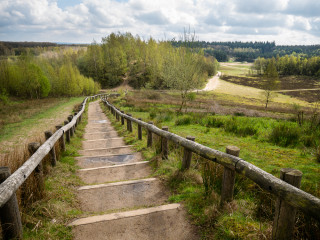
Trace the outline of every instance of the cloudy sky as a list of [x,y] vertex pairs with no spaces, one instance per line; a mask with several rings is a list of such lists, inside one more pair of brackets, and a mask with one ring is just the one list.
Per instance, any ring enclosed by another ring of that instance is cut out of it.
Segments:
[[160,40],[175,38],[179,39],[185,28],[192,28],[200,40],[211,41],[274,41],[278,44],[292,45],[297,44],[320,44],[320,0],[315,0],[0,0],[0,41],[40,41],[86,43],[90,43],[94,40],[100,42],[102,38],[113,32],[130,32],[134,35],[138,34],[142,38],[147,39],[151,36]]

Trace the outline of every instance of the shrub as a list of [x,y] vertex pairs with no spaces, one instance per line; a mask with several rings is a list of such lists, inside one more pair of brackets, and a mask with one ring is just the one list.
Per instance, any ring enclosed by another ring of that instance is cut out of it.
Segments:
[[156,109],[152,109],[149,114],[149,118],[152,119],[154,119],[157,115],[157,110]]
[[185,116],[182,116],[177,119],[176,118],[175,125],[187,125],[191,124],[192,120],[192,117],[188,115],[183,115]]
[[301,130],[294,124],[287,122],[283,122],[285,123],[280,123],[278,126],[274,127],[269,137],[269,139],[272,143],[285,147],[290,146],[294,146],[298,144],[301,134]]
[[219,128],[224,126],[224,121],[222,119],[215,117],[207,117],[207,119],[206,126],[209,127]]

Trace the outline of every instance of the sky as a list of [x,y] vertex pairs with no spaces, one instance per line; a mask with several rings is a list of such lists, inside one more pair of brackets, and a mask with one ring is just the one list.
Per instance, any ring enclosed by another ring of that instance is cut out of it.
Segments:
[[0,0],[0,41],[38,41],[84,43],[101,42],[102,38],[113,32],[129,32],[146,40],[151,36],[158,40],[180,40],[185,28],[195,32],[199,41],[275,41],[277,45],[301,45],[320,44],[320,0],[314,0]]

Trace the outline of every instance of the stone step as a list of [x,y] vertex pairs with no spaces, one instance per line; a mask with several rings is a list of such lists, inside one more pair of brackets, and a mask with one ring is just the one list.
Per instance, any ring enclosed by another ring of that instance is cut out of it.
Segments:
[[185,240],[190,239],[195,240],[200,239],[195,229],[187,220],[187,215],[180,205],[181,204],[168,204],[160,206],[123,212],[114,213],[84,218],[73,221],[69,226],[73,226],[74,239],[81,240],[93,239],[98,240],[132,240],[136,239],[143,240]]
[[103,132],[89,133],[85,133],[83,137],[87,140],[104,139],[110,138],[114,138],[118,137],[118,133],[115,131],[106,131],[108,132]]
[[79,150],[78,153],[83,156],[85,157],[88,156],[103,156],[124,154],[128,154],[132,153],[131,145],[123,145],[125,146],[121,146],[106,148],[97,148],[93,149]]
[[83,181],[87,184],[97,184],[99,183],[110,182],[128,180],[133,179],[144,178],[150,175],[151,173],[149,162],[144,161],[142,162],[138,162],[126,164],[100,167],[83,169],[79,170],[78,174]]
[[159,205],[164,203],[167,199],[168,195],[161,183],[155,178],[149,178],[147,179],[135,180],[104,184],[84,186],[78,189],[78,198],[81,204],[82,210],[90,213],[97,212],[101,212],[113,209],[132,208],[138,207]]
[[86,129],[90,129],[91,131],[91,129],[102,128],[108,128],[113,126],[109,123],[88,123],[86,127]]
[[91,168],[107,166],[117,165],[130,163],[137,162],[142,160],[142,157],[140,153],[132,153],[130,154],[121,154],[102,156],[91,156],[79,157],[75,158],[78,160],[78,165],[82,168]]
[[123,146],[125,144],[123,140],[123,138],[121,138],[117,137],[119,138],[114,138],[95,140],[87,140],[82,142],[82,146],[84,150],[89,149],[94,149],[107,148]]

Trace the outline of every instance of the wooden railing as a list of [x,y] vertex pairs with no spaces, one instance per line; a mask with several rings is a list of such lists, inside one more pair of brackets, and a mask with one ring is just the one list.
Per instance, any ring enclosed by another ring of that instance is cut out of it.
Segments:
[[296,212],[296,208],[319,221],[320,221],[320,199],[299,189],[302,175],[300,171],[291,168],[281,169],[281,174],[279,179],[272,175],[238,157],[239,153],[239,149],[233,146],[227,147],[227,153],[222,152],[208,147],[195,142],[193,137],[189,136],[186,139],[173,133],[169,132],[167,127],[160,129],[151,122],[145,122],[121,111],[107,101],[107,98],[101,99],[114,116],[124,125],[126,118],[127,126],[127,130],[132,132],[132,121],[138,125],[138,139],[142,140],[142,127],[147,130],[147,147],[152,146],[152,134],[160,135],[162,142],[162,157],[167,159],[168,153],[167,141],[169,140],[181,146],[185,149],[182,161],[182,170],[189,169],[191,158],[193,152],[204,158],[224,166],[224,170],[222,182],[221,199],[220,201],[221,205],[232,200],[233,196],[235,173],[241,174],[252,180],[263,189],[278,197],[275,214],[272,233],[273,239],[291,239],[292,237]]
[[71,114],[65,122],[64,120],[64,126],[60,125],[56,126],[57,131],[53,134],[49,131],[45,131],[46,140],[40,147],[40,143],[30,143],[28,146],[29,151],[32,155],[24,164],[11,175],[9,167],[0,167],[0,215],[3,239],[22,239],[22,227],[20,214],[16,196],[16,192],[34,170],[37,181],[38,188],[44,188],[42,168],[42,160],[50,153],[50,161],[52,166],[56,165],[55,145],[59,140],[59,146],[63,152],[65,149],[65,141],[70,142],[71,136],[73,136],[76,127],[81,120],[87,102],[98,98],[108,96],[105,94],[99,94],[91,97],[86,97],[79,107],[79,111],[72,116]]

